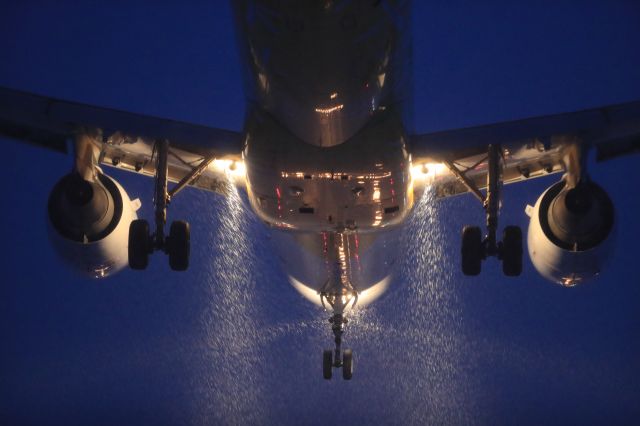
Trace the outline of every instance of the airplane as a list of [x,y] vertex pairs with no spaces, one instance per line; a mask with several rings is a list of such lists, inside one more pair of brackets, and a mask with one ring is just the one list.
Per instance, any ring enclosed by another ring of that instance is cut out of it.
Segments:
[[[554,173],[563,173],[558,182],[547,189],[527,211],[531,219],[527,236],[528,253],[535,268],[545,277],[564,286],[576,286],[600,274],[609,255],[616,226],[614,207],[605,191],[588,177],[586,158],[592,152],[601,161],[636,152],[640,144],[640,102],[428,134],[409,134],[406,124],[411,102],[410,1],[275,2],[266,0],[244,0],[232,2],[244,69],[247,114],[242,132],[205,127],[65,101],[0,87],[0,134],[73,155],[74,171],[53,186],[47,210],[54,248],[79,271],[100,279],[127,267],[144,271],[153,252],[166,252],[172,270],[188,269],[191,231],[186,221],[174,221],[166,230],[168,204],[186,185],[225,195],[235,186],[245,190],[253,212],[270,228],[291,284],[305,297],[329,309],[336,347],[323,351],[323,377],[330,380],[334,368],[341,368],[344,380],[353,375],[353,351],[341,347],[349,310],[373,302],[390,284],[401,227],[424,191],[433,191],[438,199],[470,192],[486,211],[486,227],[468,226],[462,230],[461,267],[464,275],[478,276],[487,257],[497,257],[506,276],[518,276],[522,270],[523,234],[519,227],[505,226],[499,239],[500,186]],[[152,224],[136,215],[139,202],[130,199],[124,188],[102,171],[102,166],[115,167],[154,178],[155,213]]]

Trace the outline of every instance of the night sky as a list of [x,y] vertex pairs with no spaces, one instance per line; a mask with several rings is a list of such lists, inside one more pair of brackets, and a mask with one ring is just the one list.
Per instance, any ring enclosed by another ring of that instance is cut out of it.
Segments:
[[[192,263],[187,273],[170,272],[166,257],[157,253],[145,273],[127,270],[102,282],[83,279],[60,263],[47,240],[46,201],[53,183],[70,170],[72,158],[4,139],[0,177],[3,189],[0,229],[4,244],[0,261],[0,424],[322,424],[341,422],[392,424],[631,424],[640,414],[640,288],[636,270],[640,234],[637,156],[591,166],[590,175],[608,191],[617,209],[617,245],[609,266],[598,280],[575,289],[565,289],[540,279],[527,257],[521,278],[503,278],[498,261],[486,261],[480,278],[463,277],[459,269],[459,233],[463,225],[485,223],[481,205],[469,194],[437,202],[425,196],[408,223],[394,283],[380,300],[355,315],[347,330],[344,343],[355,351],[354,380],[322,380],[321,349],[333,347],[327,314],[303,299],[286,281],[266,230],[246,207],[241,193],[227,198],[188,189],[173,201],[168,217],[192,222]],[[419,133],[581,109],[640,99],[640,2],[630,1],[564,1],[525,6],[513,1],[439,3],[415,1],[413,22],[414,50],[415,129]],[[230,129],[241,130],[244,114],[244,97],[229,4],[220,2],[147,6],[133,4],[80,6],[65,2],[5,2],[0,13],[0,85],[86,103]],[[528,225],[524,211],[559,175],[504,188],[501,224]],[[152,219],[152,179],[104,169],[144,204],[139,215]]]

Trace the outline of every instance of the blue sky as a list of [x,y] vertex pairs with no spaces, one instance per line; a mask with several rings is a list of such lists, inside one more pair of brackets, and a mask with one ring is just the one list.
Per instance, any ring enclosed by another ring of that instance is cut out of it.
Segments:
[[[502,278],[498,262],[488,262],[479,279],[464,278],[458,270],[459,232],[462,225],[484,223],[479,203],[469,196],[419,205],[404,237],[406,256],[399,261],[398,275],[387,295],[355,318],[346,334],[346,344],[355,350],[356,368],[353,382],[321,380],[321,350],[332,345],[325,314],[298,296],[286,282],[265,230],[234,196],[230,200],[188,189],[171,204],[170,218],[192,221],[193,264],[187,273],[172,273],[162,256],[155,256],[147,273],[126,272],[105,281],[85,281],[60,264],[48,243],[44,209],[50,188],[71,167],[71,159],[4,139],[5,161],[0,173],[4,187],[0,227],[6,246],[0,261],[0,419],[9,424],[205,424],[216,423],[311,424],[346,421],[406,424],[443,423],[628,423],[638,416],[640,361],[640,297],[635,268],[638,252],[637,156],[593,166],[591,176],[608,190],[617,208],[618,228],[616,253],[600,280],[569,291],[542,280],[526,259],[522,278]],[[640,7],[635,1],[559,2],[537,6],[498,2],[487,5],[452,1],[440,4],[414,2],[415,128],[423,132],[567,111],[640,99]],[[150,9],[141,5],[73,5],[67,2],[5,6],[0,22],[0,85],[98,105],[233,129],[241,129],[244,109],[240,71],[229,7],[225,2],[189,5],[179,2]],[[501,223],[528,226],[524,210],[557,176],[505,188]],[[114,171],[131,196],[143,199],[142,215],[151,218],[152,181]]]

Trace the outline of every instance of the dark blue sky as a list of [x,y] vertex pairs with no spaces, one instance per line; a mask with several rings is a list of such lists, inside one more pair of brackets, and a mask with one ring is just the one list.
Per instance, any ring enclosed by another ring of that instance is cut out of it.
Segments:
[[[71,166],[71,159],[4,139],[5,159],[0,174],[4,187],[0,223],[5,248],[0,259],[0,424],[325,424],[330,421],[391,424],[548,423],[631,423],[640,413],[640,292],[636,270],[639,233],[637,156],[592,167],[591,175],[608,190],[616,206],[619,223],[615,256],[599,281],[569,291],[540,279],[527,259],[522,278],[503,279],[496,261],[488,263],[479,279],[464,278],[458,270],[459,230],[466,223],[484,223],[479,203],[469,196],[419,205],[405,236],[405,253],[389,293],[354,320],[345,338],[357,358],[353,382],[321,379],[321,350],[332,342],[325,314],[304,300],[286,282],[264,228],[242,206],[241,201],[188,190],[171,204],[170,218],[192,221],[193,264],[187,273],[170,272],[165,258],[156,255],[147,273],[128,271],[102,282],[80,279],[58,262],[46,238],[45,207],[50,187]],[[640,6],[636,1],[570,2],[525,7],[517,2],[445,2],[414,2],[415,130],[422,132],[586,108],[640,98]],[[67,2],[13,3],[0,14],[0,85],[98,105],[240,130],[244,111],[240,72],[229,7],[225,2],[191,5],[178,1],[170,6],[110,5],[77,6]],[[523,209],[559,176],[505,188],[502,224],[528,225]],[[116,171],[110,173],[143,202],[142,216],[151,217],[152,181]]]

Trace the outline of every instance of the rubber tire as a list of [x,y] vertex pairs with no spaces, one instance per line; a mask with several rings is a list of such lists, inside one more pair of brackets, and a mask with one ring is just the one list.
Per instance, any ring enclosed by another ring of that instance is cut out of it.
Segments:
[[521,228],[517,226],[508,226],[503,230],[502,249],[502,265],[503,273],[507,276],[519,276],[522,271],[523,245],[523,240]]
[[343,358],[342,371],[344,380],[351,380],[353,373],[353,353],[351,349],[345,349],[343,353]]
[[480,274],[483,255],[482,234],[480,228],[475,226],[464,226],[462,234],[462,245],[461,249],[462,267],[463,274],[469,276],[476,276]]
[[128,262],[131,269],[138,270],[143,270],[147,268],[149,258],[150,246],[149,225],[147,221],[143,219],[138,219],[131,222],[129,229],[128,242]]
[[184,271],[189,267],[190,244],[190,228],[188,223],[184,221],[175,221],[171,224],[169,236],[167,242],[167,252],[169,256],[169,263],[172,270],[177,271]]
[[333,358],[333,351],[331,350],[324,350],[323,355],[323,375],[324,379],[329,380],[332,378]]

